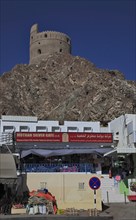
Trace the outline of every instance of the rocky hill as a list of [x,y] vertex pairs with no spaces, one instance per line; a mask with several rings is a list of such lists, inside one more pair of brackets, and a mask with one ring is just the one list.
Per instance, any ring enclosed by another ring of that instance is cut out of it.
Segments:
[[87,121],[89,120],[94,121],[99,120],[105,122],[126,113],[136,113],[136,83],[133,81],[129,81],[125,80],[123,74],[116,70],[105,70],[97,68],[94,64],[88,61],[83,58],[66,54],[53,54],[39,64],[27,65],[25,64],[17,65],[9,72],[3,74],[0,79],[0,114],[11,115],[33,115],[38,116],[39,119],[54,120],[59,120],[61,124],[65,120],[79,120]]

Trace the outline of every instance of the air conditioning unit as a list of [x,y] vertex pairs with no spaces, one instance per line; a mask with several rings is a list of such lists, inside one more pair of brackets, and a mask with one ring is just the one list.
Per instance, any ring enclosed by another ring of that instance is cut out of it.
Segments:
[[114,135],[113,140],[117,140],[118,142],[119,138],[119,135]]

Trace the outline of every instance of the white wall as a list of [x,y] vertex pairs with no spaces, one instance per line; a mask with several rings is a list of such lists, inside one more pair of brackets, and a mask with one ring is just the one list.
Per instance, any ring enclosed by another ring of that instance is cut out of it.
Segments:
[[115,119],[109,123],[109,128],[110,130],[113,134],[113,138],[117,145],[117,149],[118,153],[136,153],[136,149],[134,145],[135,141],[136,121],[136,115],[128,114],[124,115],[123,115]]
[[[100,122],[96,122],[76,121],[64,121],[64,125],[59,125],[59,121],[48,121],[40,120],[38,121],[37,117],[27,116],[2,116],[1,121],[1,132],[3,132],[5,126],[9,126],[13,127],[11,130],[12,133],[13,129],[14,129],[15,132],[19,132],[21,126],[25,128],[26,125],[28,128],[28,131],[32,132],[36,132],[37,131],[36,127],[41,127],[46,128],[42,131],[52,132],[53,131],[53,127],[56,127],[56,132],[108,132],[112,132],[113,134],[113,139],[117,148],[118,153],[136,153],[136,146],[135,148],[136,140],[136,115],[132,114],[126,114],[114,119],[109,124],[108,122],[108,127],[102,127],[100,126]],[[8,133],[10,129],[7,127],[7,128]]]
[[67,127],[76,127],[78,128],[78,132],[84,132],[84,128],[92,128],[92,131],[88,131],[91,132],[100,132],[100,122],[90,122],[80,121],[82,122],[78,121],[64,121],[64,126]]
[[[19,132],[21,127],[23,127],[27,126],[29,132],[33,132],[37,131],[36,127],[44,127],[48,129],[42,131],[52,132],[53,127],[59,128],[58,129],[57,131],[64,132],[68,132],[68,127],[69,129],[70,127],[69,132],[100,132],[100,122],[80,122],[68,121],[64,121],[64,125],[59,125],[59,121],[49,121],[39,120],[39,121],[34,117],[30,117],[30,121],[29,119],[29,115],[28,117],[24,116],[25,117],[15,116],[13,117],[8,115],[6,120],[6,116],[4,116],[3,121],[1,118],[1,132],[4,132],[4,128],[6,128],[6,126],[11,127],[13,127],[13,129],[11,129],[11,133],[14,128],[14,130],[15,132]],[[11,128],[7,128],[7,132],[9,132]],[[77,129],[72,129],[72,128],[76,128]],[[27,130],[23,130],[26,131],[27,131]]]
[[[77,209],[93,209],[94,207],[94,190],[92,190],[89,186],[89,181],[93,176],[97,176],[101,181],[101,179],[99,175],[95,175],[82,173],[75,173],[77,174],[71,173],[27,173],[26,176],[24,174],[24,181],[22,187],[25,191],[25,188],[26,184],[29,190],[29,191],[36,190],[41,188],[41,184],[43,186],[45,185],[48,190],[55,196],[57,203],[59,209],[64,209],[73,207]],[[96,192],[96,207],[99,211],[100,210],[102,209],[101,204],[102,199],[101,196],[101,186]]]

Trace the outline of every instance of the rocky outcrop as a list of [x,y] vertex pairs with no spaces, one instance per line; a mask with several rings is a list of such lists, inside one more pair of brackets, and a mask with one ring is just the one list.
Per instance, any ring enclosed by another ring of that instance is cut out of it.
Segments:
[[49,56],[46,60],[37,65],[27,65],[25,64],[17,65],[9,72],[3,74],[0,79],[0,114],[11,115],[33,115],[38,116],[39,119],[52,120],[59,120],[61,124],[65,120],[95,121],[97,120],[104,121],[109,121],[114,118],[126,113],[136,113],[136,83],[133,81],[129,81],[125,80],[123,74],[116,70],[105,70],[97,68],[94,64],[88,61],[83,58],[66,54],[54,54]]

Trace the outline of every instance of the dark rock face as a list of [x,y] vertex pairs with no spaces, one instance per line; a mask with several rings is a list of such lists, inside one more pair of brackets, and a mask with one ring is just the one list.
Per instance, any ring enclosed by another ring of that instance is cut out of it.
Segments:
[[108,121],[126,113],[131,114],[136,114],[136,83],[133,81],[129,81],[125,80],[123,74],[116,70],[108,70],[98,69],[95,65],[81,57],[76,57],[66,54],[54,54],[49,56],[46,60],[37,65],[17,65],[9,72],[3,74],[0,79],[0,114],[11,115],[33,115],[38,116],[39,119],[52,120],[58,120],[63,123],[64,120],[93,121],[99,120],[100,121]]

